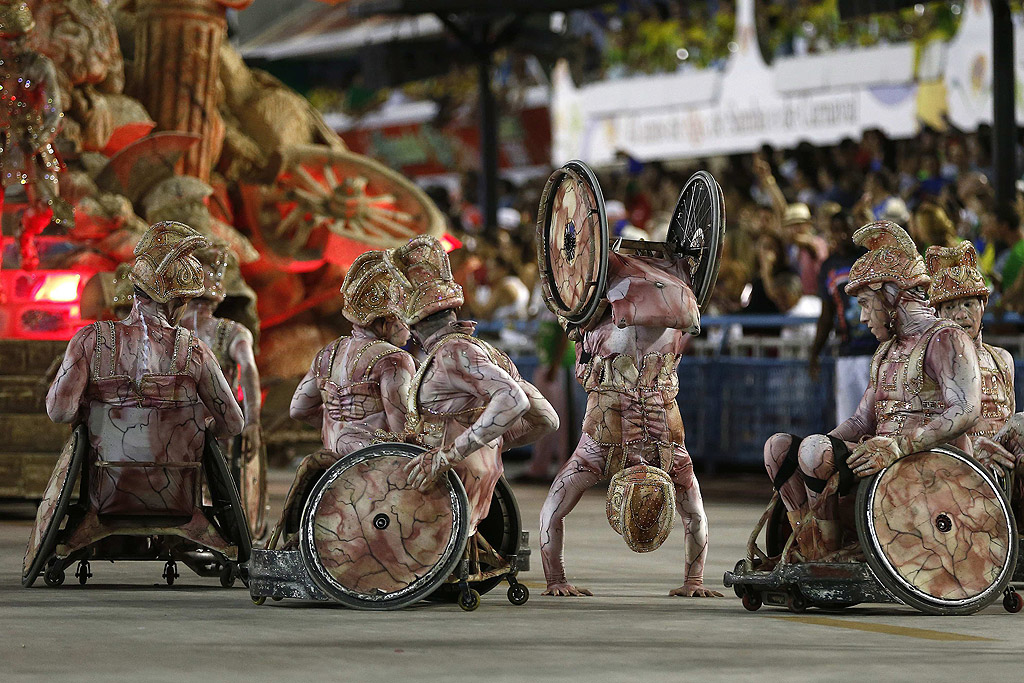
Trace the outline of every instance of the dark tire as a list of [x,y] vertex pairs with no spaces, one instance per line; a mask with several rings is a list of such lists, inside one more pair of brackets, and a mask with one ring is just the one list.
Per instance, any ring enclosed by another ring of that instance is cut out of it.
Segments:
[[473,589],[469,589],[461,594],[458,602],[459,606],[462,610],[467,612],[474,611],[479,607],[481,600],[479,592]]
[[176,578],[178,578],[178,573],[176,563],[172,560],[167,562],[166,562],[163,573],[163,577],[167,585],[169,586],[173,585]]
[[221,586],[225,588],[231,588],[235,583],[237,574],[234,564],[226,563],[220,571],[219,576]]
[[1002,603],[1005,610],[1010,613],[1019,613],[1024,607],[1024,597],[1023,597],[1015,591],[1010,591],[1004,595]]
[[52,567],[46,571],[44,578],[46,585],[52,587],[57,587],[62,585],[66,579],[65,570],[61,567]]
[[509,602],[514,605],[519,606],[525,604],[529,599],[530,595],[527,586],[521,583],[517,583],[512,585],[508,588],[507,595]]
[[790,611],[794,613],[802,613],[806,611],[809,606],[809,603],[805,597],[797,591],[795,590],[787,596],[787,606]]
[[75,573],[80,585],[85,585],[90,577],[92,576],[90,565],[88,561],[81,561]]
[[264,596],[260,596],[256,597],[252,597],[251,600],[255,605],[260,606],[265,603],[267,598]]
[[742,604],[745,609],[753,612],[759,610],[762,605],[762,600],[759,594],[753,593],[744,593],[741,597]]

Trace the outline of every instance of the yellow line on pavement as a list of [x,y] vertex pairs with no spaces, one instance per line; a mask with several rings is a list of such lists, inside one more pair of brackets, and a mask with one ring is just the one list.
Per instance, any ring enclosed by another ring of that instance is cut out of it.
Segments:
[[929,640],[944,641],[993,641],[997,639],[926,629],[897,626],[877,623],[813,616],[773,616],[773,618],[810,624],[902,636]]

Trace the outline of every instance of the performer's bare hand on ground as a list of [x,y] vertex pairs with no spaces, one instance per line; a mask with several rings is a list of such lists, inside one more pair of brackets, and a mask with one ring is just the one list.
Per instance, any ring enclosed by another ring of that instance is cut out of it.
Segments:
[[685,583],[681,587],[671,590],[669,596],[686,597],[723,597],[722,593],[705,587],[699,583]]
[[549,596],[594,596],[590,590],[583,588],[578,588],[571,584],[566,582],[549,584],[543,594]]
[[451,451],[445,451],[435,448],[424,452],[414,457],[404,469],[408,476],[407,482],[411,486],[421,490],[425,490],[434,484],[440,476],[448,472],[453,466],[455,459]]

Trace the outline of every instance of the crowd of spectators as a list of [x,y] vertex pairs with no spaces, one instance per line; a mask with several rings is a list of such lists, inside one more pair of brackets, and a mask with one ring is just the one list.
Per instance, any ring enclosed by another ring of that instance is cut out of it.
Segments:
[[[906,227],[922,252],[932,244],[951,246],[962,240],[971,240],[979,251],[981,267],[993,287],[990,310],[1024,312],[1024,278],[1019,277],[1024,258],[1019,216],[1024,209],[1024,191],[1009,205],[997,207],[992,182],[990,130],[984,128],[974,133],[924,131],[911,140],[890,140],[873,130],[858,141],[848,139],[832,147],[801,146],[791,150],[762,149],[755,154],[739,155],[686,166],[636,162],[623,154],[618,167],[599,173],[612,233],[632,239],[664,240],[671,214],[685,180],[698,168],[710,169],[721,184],[726,202],[728,224],[720,274],[712,303],[715,313],[783,314],[792,311],[803,296],[829,296],[823,289],[822,265],[848,240],[852,229],[872,220],[889,219]],[[476,197],[477,177],[466,175],[462,192],[452,196],[435,189],[433,196],[450,218],[452,232],[464,245],[452,254],[457,275],[469,294],[466,312],[481,319],[520,320],[540,313],[539,276],[536,260],[535,219],[544,180],[542,176],[519,186],[502,183],[497,231],[486,232]]]
[[[621,0],[596,9],[575,11],[570,14],[568,28],[578,39],[578,59],[572,60],[578,83],[641,74],[665,73],[692,67],[702,68],[723,66],[731,52],[737,49],[734,39],[736,0],[705,0],[701,2],[678,0]],[[889,43],[915,42],[922,45],[933,40],[947,40],[955,34],[963,9],[963,2],[927,3],[891,13],[840,21],[837,0],[814,2],[807,0],[757,0],[755,13],[761,50],[766,59]]]

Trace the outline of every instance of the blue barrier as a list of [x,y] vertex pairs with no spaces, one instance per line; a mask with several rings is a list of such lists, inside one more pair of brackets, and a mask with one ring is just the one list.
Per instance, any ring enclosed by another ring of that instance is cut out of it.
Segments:
[[[770,435],[777,432],[787,432],[802,436],[829,431],[835,427],[834,377],[834,360],[829,357],[822,358],[819,378],[814,382],[807,371],[807,360],[719,356],[711,357],[685,356],[679,366],[679,394],[677,398],[685,429],[687,447],[698,468],[711,471],[723,466],[759,466],[763,461],[763,444]],[[586,407],[586,395],[578,383],[571,381],[576,424],[570,426],[576,436]],[[535,356],[514,359],[524,377],[529,379],[538,362]],[[1024,408],[1024,381],[1019,381],[1015,388],[1018,409]],[[1016,361],[1016,377],[1024,377],[1024,361]]]

